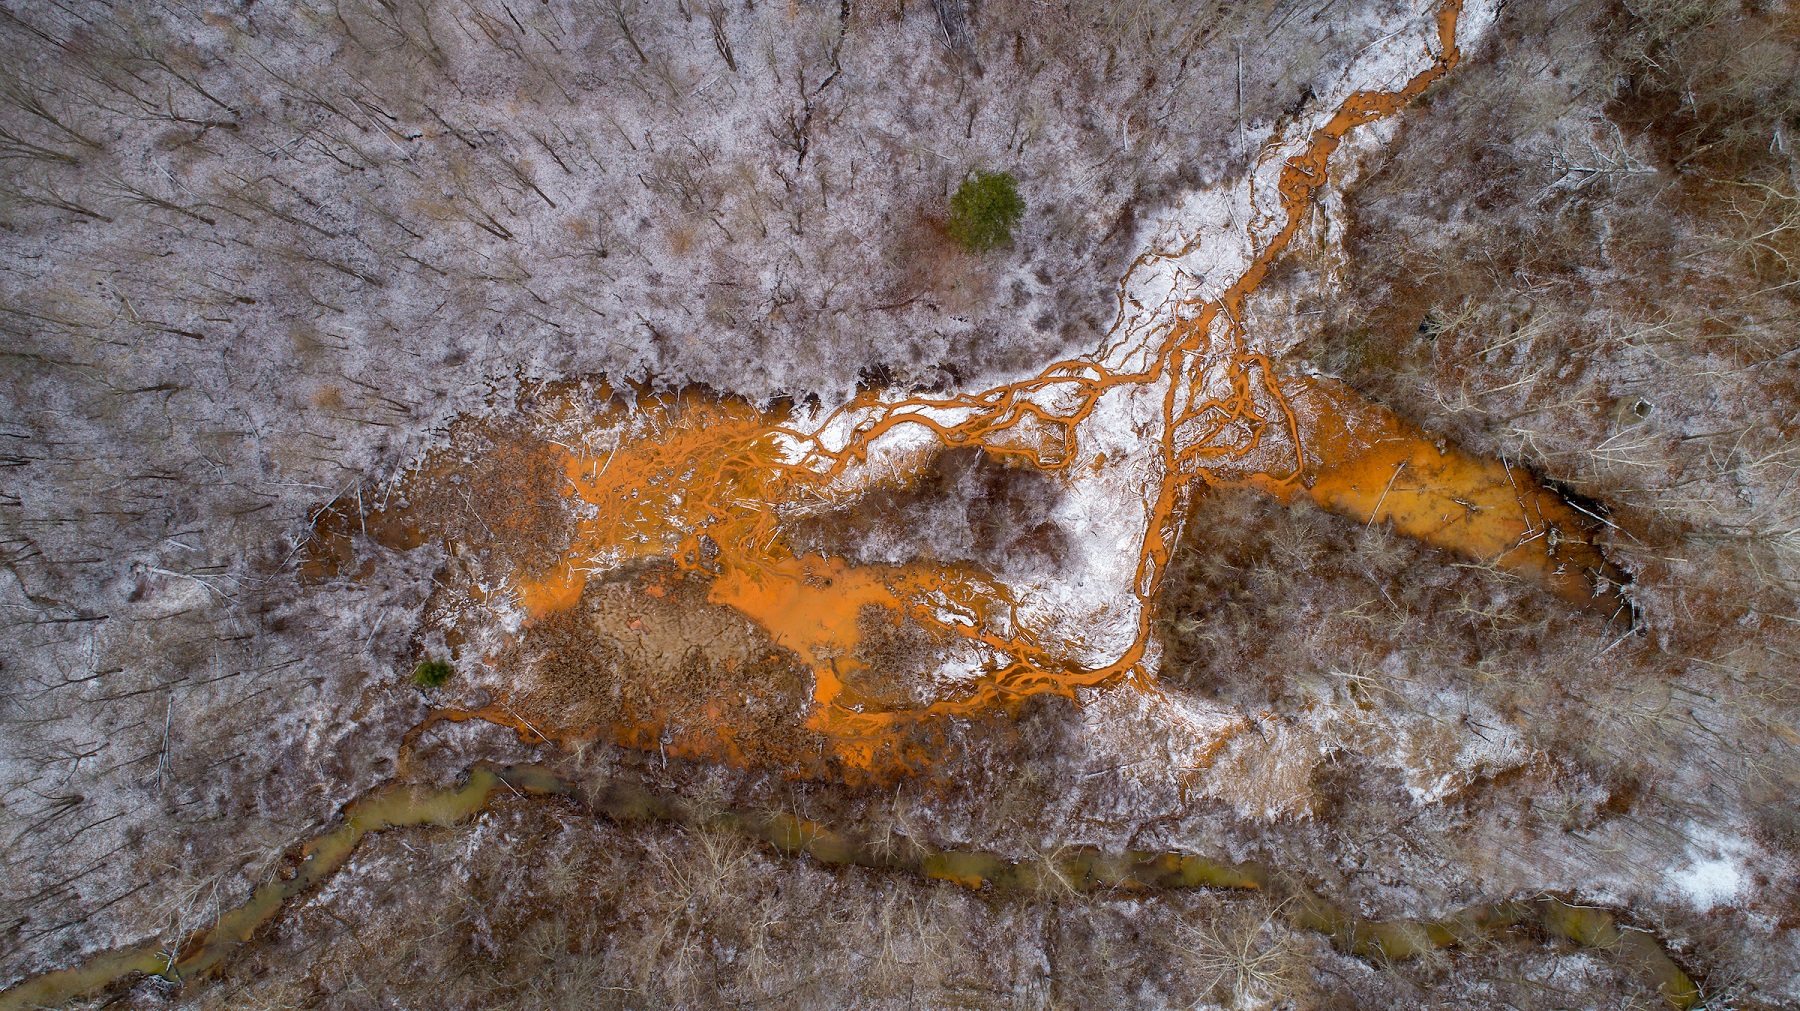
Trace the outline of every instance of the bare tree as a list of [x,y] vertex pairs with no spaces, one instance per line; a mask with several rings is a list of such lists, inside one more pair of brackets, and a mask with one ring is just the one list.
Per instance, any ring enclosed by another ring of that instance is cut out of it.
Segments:
[[718,0],[714,0],[708,4],[706,13],[715,47],[725,61],[729,70],[735,73],[738,69],[736,59],[725,30],[726,7]]

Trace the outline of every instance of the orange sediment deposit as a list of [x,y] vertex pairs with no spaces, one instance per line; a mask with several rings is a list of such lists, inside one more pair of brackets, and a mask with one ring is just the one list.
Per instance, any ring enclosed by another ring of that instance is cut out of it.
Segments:
[[[1449,449],[1338,383],[1283,375],[1245,333],[1243,305],[1290,243],[1329,180],[1328,159],[1353,128],[1395,113],[1457,64],[1458,1],[1438,12],[1431,64],[1391,91],[1353,91],[1311,132],[1266,144],[1264,160],[1276,159],[1272,208],[1252,203],[1253,258],[1221,295],[1182,302],[1147,324],[1121,323],[1094,354],[1053,363],[1028,379],[977,392],[923,396],[868,389],[830,413],[783,405],[766,408],[693,388],[625,402],[610,390],[571,386],[533,393],[522,430],[471,429],[406,483],[404,521],[340,507],[321,516],[321,557],[337,573],[357,532],[395,548],[421,542],[429,525],[464,566],[467,589],[432,612],[452,644],[468,616],[500,614],[511,632],[483,643],[480,656],[504,683],[508,719],[547,739],[600,735],[680,753],[811,767],[815,758],[860,775],[907,765],[905,737],[932,718],[980,713],[1044,692],[1066,695],[1123,680],[1154,691],[1153,597],[1199,484],[1250,484],[1285,500],[1307,493],[1327,507],[1538,580],[1560,595],[1614,615],[1624,609],[1617,576],[1588,540],[1594,525],[1521,469]],[[849,511],[874,489],[909,486],[945,451],[971,451],[1049,475],[1082,510],[1065,571],[1038,582],[1008,581],[974,563],[925,560],[870,565],[794,545],[795,522]],[[884,683],[869,659],[869,628],[908,627],[925,643],[912,685]],[[792,669],[808,678],[804,702],[793,708]],[[1134,271],[1178,252],[1141,256]]]
[[1543,486],[1527,469],[1472,455],[1437,441],[1337,381],[1299,378],[1284,382],[1289,404],[1309,421],[1301,426],[1305,465],[1298,482],[1272,487],[1284,501],[1304,493],[1327,509],[1373,523],[1390,523],[1397,532],[1531,579],[1571,602],[1624,622],[1630,619],[1629,603],[1622,593],[1626,578],[1589,539],[1596,520]]
[[[871,768],[896,713],[869,711],[853,687],[862,662],[856,654],[866,613],[871,608],[894,613],[929,629],[1021,657],[1040,658],[1045,651],[1027,637],[1009,635],[1009,590],[973,568],[941,565],[857,566],[839,558],[794,552],[780,528],[783,509],[829,500],[821,473],[791,459],[792,430],[741,401],[690,390],[648,400],[627,419],[648,431],[599,452],[567,451],[564,494],[576,503],[572,544],[561,564],[515,582],[518,605],[535,625],[578,607],[593,575],[636,561],[667,558],[677,570],[707,584],[707,602],[728,607],[749,619],[781,648],[792,653],[813,675],[811,730],[824,734],[839,759],[853,768]],[[940,711],[981,708],[982,702],[940,702]],[[658,603],[671,591],[652,583]]]

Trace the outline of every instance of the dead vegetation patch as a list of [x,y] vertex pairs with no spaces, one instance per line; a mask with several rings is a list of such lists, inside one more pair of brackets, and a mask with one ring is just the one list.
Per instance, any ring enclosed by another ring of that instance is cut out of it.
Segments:
[[1759,614],[1787,613],[1800,581],[1799,429],[1800,385],[1793,376],[1794,324],[1800,318],[1795,155],[1788,139],[1800,101],[1794,74],[1800,50],[1784,15],[1753,5],[1650,0],[1616,5],[1581,3],[1503,10],[1494,41],[1459,71],[1458,83],[1402,117],[1402,135],[1346,196],[1346,255],[1336,294],[1300,320],[1297,335],[1311,360],[1426,428],[1474,451],[1528,465],[1603,507],[1608,552],[1636,576],[1636,602],[1660,643],[1704,656],[1732,646],[1714,630],[1748,621],[1783,650],[1784,632]]
[[708,601],[705,580],[681,577],[668,568],[653,568],[630,578],[590,582],[577,607],[549,615],[526,629],[517,645],[500,652],[491,663],[506,677],[513,705],[527,719],[564,730],[582,730],[654,750],[674,749],[677,754],[787,764],[816,750],[816,736],[803,728],[811,705],[812,675],[802,662],[737,611]]
[[1027,572],[1054,569],[1068,550],[1064,534],[1050,517],[1063,493],[1058,478],[1041,470],[1006,462],[978,448],[962,447],[938,451],[931,464],[902,486],[883,485],[871,490],[846,509],[826,515],[800,517],[790,537],[797,548],[893,565],[918,560],[949,562],[971,561],[994,573]]
[[391,552],[408,550],[436,542],[494,567],[496,574],[541,572],[559,559],[569,543],[570,521],[561,491],[565,479],[556,448],[521,422],[489,422],[469,420],[453,424],[444,442],[412,470],[394,475],[385,488],[365,490],[360,482],[354,494],[342,496],[316,509],[309,518],[309,533],[299,552],[302,581],[322,581],[343,576],[366,578],[372,554],[357,547],[357,538]]
[[[1181,890],[1149,895],[1114,892],[977,893],[953,884],[785,857],[729,831],[650,821],[611,822],[582,816],[565,804],[513,801],[502,794],[474,827],[389,832],[371,839],[335,883],[331,909],[314,903],[295,909],[251,955],[226,967],[223,978],[194,993],[196,1007],[357,1006],[368,998],[428,991],[440,1007],[529,1009],[741,1006],[753,1002],[788,1007],[1017,1007],[1022,993],[1030,1006],[1186,1006],[1358,1008],[1426,999],[1505,1000],[1525,1007],[1550,973],[1560,999],[1596,1007],[1651,996],[1615,959],[1527,930],[1503,931],[1456,957],[1407,960],[1360,959],[1333,949],[1324,936],[1292,926],[1293,910],[1260,895]],[[161,999],[142,988],[124,996],[129,1007]],[[998,935],[1017,939],[1004,947],[983,942]]]

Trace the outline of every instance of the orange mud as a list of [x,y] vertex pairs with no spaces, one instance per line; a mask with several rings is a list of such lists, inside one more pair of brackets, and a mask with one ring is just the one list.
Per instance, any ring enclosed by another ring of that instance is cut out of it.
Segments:
[[[1328,160],[1351,129],[1397,112],[1456,65],[1460,0],[1449,0],[1437,16],[1437,59],[1397,90],[1353,92],[1279,172],[1277,208],[1255,208],[1250,234],[1268,236],[1243,274],[1216,301],[1186,303],[1174,322],[1148,336],[1117,332],[1093,355],[1054,363],[1031,379],[979,392],[939,397],[867,391],[820,420],[691,390],[612,405],[596,414],[563,397],[533,415],[567,442],[541,442],[558,462],[543,467],[536,450],[514,451],[560,481],[563,502],[577,518],[560,557],[514,553],[509,588],[525,616],[524,639],[553,616],[578,612],[592,577],[659,560],[706,584],[706,600],[745,615],[810,671],[814,687],[805,729],[845,772],[869,773],[897,761],[900,737],[926,717],[974,714],[1047,691],[1072,697],[1078,689],[1127,679],[1152,692],[1152,600],[1198,483],[1249,484],[1287,501],[1306,493],[1326,507],[1540,581],[1561,596],[1615,615],[1624,608],[1612,572],[1586,538],[1593,525],[1522,470],[1440,447],[1423,433],[1336,382],[1279,376],[1273,362],[1247,345],[1243,307],[1302,225],[1328,178]],[[1010,464],[1036,468],[1071,484],[1113,466],[1143,491],[1146,519],[1130,591],[1137,604],[1130,644],[1097,662],[1084,643],[1021,623],[1018,591],[974,566],[926,562],[865,566],[792,547],[783,528],[783,517],[842,510],[875,485],[913,482],[938,451],[971,446]],[[980,670],[919,706],[880,705],[860,684],[859,643],[869,611],[917,625],[934,639],[977,652]],[[1079,429],[1110,394],[1117,404],[1139,394],[1161,399],[1160,423],[1142,438],[1154,465],[1145,480],[1103,454],[1082,453]],[[543,509],[519,501],[554,497],[550,488],[521,489],[511,477],[495,503],[481,508],[463,485],[470,512],[536,530]],[[742,761],[750,747],[741,729],[718,727],[722,747],[686,740],[683,750]],[[641,713],[637,723],[611,728],[622,742],[667,746],[670,734],[656,719]],[[534,727],[492,708],[481,715],[534,736],[583,732]],[[1108,363],[1142,362],[1137,372]],[[1141,256],[1136,268],[1169,253]]]
[[1329,510],[1371,522],[1389,522],[1397,532],[1532,579],[1564,599],[1616,619],[1629,620],[1629,605],[1621,590],[1625,578],[1588,539],[1595,522],[1537,482],[1526,469],[1478,457],[1431,440],[1426,434],[1337,381],[1297,378],[1283,382],[1289,404],[1312,423],[1303,427],[1302,445],[1308,462],[1298,486],[1271,483],[1269,489],[1285,502],[1304,493]]
[[[647,432],[601,453],[567,452],[563,493],[582,502],[592,515],[579,521],[563,563],[516,583],[518,603],[535,622],[579,604],[591,573],[636,560],[667,558],[683,571],[709,581],[708,599],[745,615],[803,662],[814,676],[813,713],[806,726],[830,739],[835,756],[851,767],[869,770],[890,743],[888,731],[905,713],[870,710],[855,686],[863,662],[856,656],[865,608],[882,608],[948,637],[967,638],[1010,661],[990,672],[986,683],[971,697],[936,702],[927,711],[932,714],[966,713],[989,707],[1000,699],[1032,694],[1055,677],[1073,675],[1027,634],[1007,634],[1014,604],[1009,588],[971,567],[920,563],[897,566],[853,566],[842,559],[794,552],[781,529],[777,506],[829,496],[820,471],[789,460],[786,445],[799,434],[741,401],[687,391],[651,399],[613,420]],[[645,591],[660,598],[666,591],[652,582]]]

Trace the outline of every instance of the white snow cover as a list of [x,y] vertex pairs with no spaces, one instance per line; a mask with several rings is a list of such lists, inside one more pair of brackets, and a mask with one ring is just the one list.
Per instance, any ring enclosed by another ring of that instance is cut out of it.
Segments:
[[[1240,181],[1234,185],[1224,185],[1197,190],[1140,229],[1139,244],[1146,258],[1126,281],[1127,310],[1122,320],[1126,329],[1152,337],[1161,333],[1189,305],[1216,299],[1248,269],[1255,252],[1245,226],[1252,213],[1251,190]],[[1106,363],[1114,370],[1136,364],[1127,357],[1134,348],[1120,348]],[[1257,166],[1256,177],[1265,176],[1273,167],[1278,178],[1280,163],[1265,156]],[[1260,129],[1255,139],[1259,147],[1271,137],[1270,129]]]
[[1707,826],[1691,825],[1686,863],[1670,872],[1666,878],[1674,897],[1703,912],[1737,898],[1749,882],[1751,861],[1759,852],[1753,843],[1739,836],[1726,834]]

